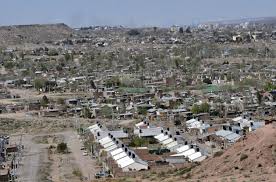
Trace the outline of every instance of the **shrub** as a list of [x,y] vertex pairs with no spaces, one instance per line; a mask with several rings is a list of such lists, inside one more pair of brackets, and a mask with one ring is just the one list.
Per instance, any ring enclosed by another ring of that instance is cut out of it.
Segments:
[[248,158],[248,155],[245,154],[241,154],[240,159],[240,161],[244,160]]
[[223,151],[219,151],[215,153],[214,154],[213,156],[215,157],[218,157],[222,155],[223,153]]
[[60,142],[57,146],[57,152],[60,153],[66,153],[68,150],[67,144],[63,142],[61,144]]

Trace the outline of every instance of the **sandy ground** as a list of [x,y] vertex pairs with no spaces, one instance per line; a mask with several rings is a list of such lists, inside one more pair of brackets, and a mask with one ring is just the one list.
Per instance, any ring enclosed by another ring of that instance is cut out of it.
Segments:
[[[66,181],[71,182],[90,181],[94,179],[94,174],[100,169],[96,167],[96,161],[88,156],[82,156],[83,151],[80,150],[81,145],[80,141],[77,136],[76,132],[70,130],[68,131],[48,134],[36,135],[30,135],[28,134],[22,135],[22,143],[24,146],[22,161],[20,162],[20,166],[17,171],[18,177],[18,181],[23,182],[34,182],[42,181],[64,182]],[[46,138],[53,136],[61,136],[68,145],[70,153],[66,154],[50,153],[49,150],[49,146],[55,143],[50,141],[46,142],[42,141],[38,142],[37,137],[42,137],[46,135]],[[20,135],[15,136],[11,136],[11,144],[19,143],[20,139]],[[76,175],[75,172],[79,171],[80,174]]]

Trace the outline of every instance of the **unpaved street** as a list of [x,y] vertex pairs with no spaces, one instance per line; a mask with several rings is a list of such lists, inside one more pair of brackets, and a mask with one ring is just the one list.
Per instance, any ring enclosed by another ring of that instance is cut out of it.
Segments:
[[[41,180],[41,174],[39,174],[41,169],[43,170],[43,165],[45,165],[45,161],[51,165],[56,161],[48,161],[47,158],[48,152],[47,154],[47,149],[49,146],[49,144],[44,144],[38,143],[33,140],[34,137],[51,135],[60,135],[64,137],[64,140],[68,145],[71,154],[64,154],[73,159],[71,164],[76,166],[70,166],[74,169],[79,169],[81,172],[83,181],[90,181],[94,178],[94,174],[100,169],[96,169],[96,161],[89,156],[82,156],[83,151],[80,149],[82,144],[81,143],[77,136],[77,132],[70,130],[66,131],[57,133],[46,134],[40,135],[22,135],[22,143],[24,146],[22,161],[20,162],[20,166],[17,172],[18,177],[18,181],[23,182],[37,182]],[[19,143],[20,139],[20,136],[11,136],[11,143]],[[43,171],[47,174],[51,174],[51,171]],[[49,180],[53,177],[49,176]],[[48,167],[47,170],[51,170]]]

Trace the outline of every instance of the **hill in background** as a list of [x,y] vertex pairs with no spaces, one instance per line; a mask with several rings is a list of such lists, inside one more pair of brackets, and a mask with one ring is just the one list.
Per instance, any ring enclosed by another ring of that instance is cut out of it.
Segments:
[[70,27],[64,24],[46,24],[44,25],[36,24],[34,25],[24,25],[4,26],[0,27],[0,45],[5,46],[10,45],[14,45],[22,43],[40,43],[50,41],[54,41],[70,37],[72,35],[73,31]]

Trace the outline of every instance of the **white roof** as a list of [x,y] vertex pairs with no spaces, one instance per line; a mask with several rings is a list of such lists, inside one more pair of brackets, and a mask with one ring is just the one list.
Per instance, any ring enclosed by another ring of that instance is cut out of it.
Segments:
[[174,141],[172,138],[168,138],[168,139],[161,142],[163,143],[161,144],[166,145]]
[[172,155],[170,156],[185,156],[186,157],[194,153],[195,153],[195,149],[191,149],[184,151],[184,152]]
[[117,161],[119,167],[122,168],[123,168],[132,164],[135,162],[133,159],[127,156],[118,160]]
[[115,144],[105,149],[105,151],[109,152],[117,148],[117,144],[116,146]]
[[112,141],[110,141],[110,142],[103,145],[103,146],[105,149],[113,145],[114,145],[116,144]]
[[100,138],[99,143],[102,145],[104,145],[112,141],[109,137],[106,137],[101,139]]
[[204,158],[205,160],[207,156],[202,156],[193,160],[195,162],[200,162],[204,160]]
[[99,128],[97,124],[96,124],[89,126],[88,129],[92,129]]
[[169,138],[169,136],[168,135],[164,135],[162,138],[158,139],[159,141],[160,142],[161,142]]
[[176,149],[177,153],[181,153],[189,149],[190,148],[189,145],[186,145],[182,146]]
[[122,152],[118,154],[114,156],[113,155],[113,159],[117,161],[118,160],[128,155],[124,152]]
[[164,134],[162,132],[161,134],[154,136],[154,138],[159,140],[160,138],[164,137]]
[[243,119],[244,118],[240,116],[240,117],[233,118],[232,120],[235,122],[237,122]]
[[110,153],[112,157],[113,156],[114,156],[124,151],[123,150],[122,148],[119,148],[115,150]]
[[189,157],[187,156],[191,155],[195,153],[195,149],[190,149],[182,153],[185,157]]
[[90,126],[87,128],[89,129],[91,133],[95,134],[97,131],[101,131],[101,130],[97,124]]
[[142,126],[146,124],[142,121],[143,122],[140,122],[134,125],[137,127],[138,129],[141,125]]
[[202,125],[200,121],[197,121],[187,124],[188,126],[188,128],[198,128],[202,126],[200,125]]
[[176,141],[174,141],[166,145],[166,149],[167,147],[169,149],[174,147],[178,145],[178,142]]
[[194,122],[198,120],[197,119],[193,119],[195,118],[191,119],[187,121],[186,120],[186,124],[189,124]]
[[201,152],[198,152],[194,153],[188,156],[189,160],[193,161],[194,160],[202,156]]

